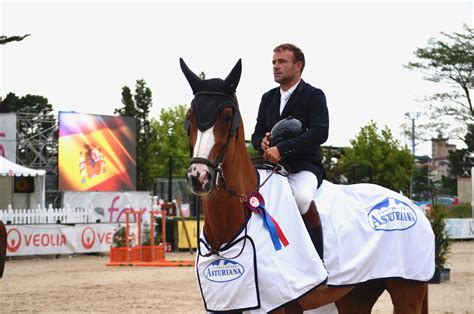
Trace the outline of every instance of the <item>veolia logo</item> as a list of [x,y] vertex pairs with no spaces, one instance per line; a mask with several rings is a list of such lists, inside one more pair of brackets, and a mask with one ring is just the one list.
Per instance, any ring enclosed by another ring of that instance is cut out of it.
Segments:
[[417,221],[417,217],[416,213],[410,205],[398,199],[388,197],[373,207],[368,214],[368,221],[371,227],[375,230],[393,231],[398,230],[405,230],[410,228],[415,225]]
[[95,242],[96,237],[95,232],[91,227],[86,227],[82,232],[81,236],[81,240],[82,244],[85,249],[91,249],[93,246]]
[[235,280],[242,276],[244,274],[245,270],[243,266],[237,262],[230,260],[222,259],[213,262],[207,266],[204,270],[204,276],[209,280],[215,282],[227,282]]
[[21,235],[18,229],[14,228],[13,228],[9,230],[7,234],[7,250],[12,253],[15,253],[20,248],[21,244]]

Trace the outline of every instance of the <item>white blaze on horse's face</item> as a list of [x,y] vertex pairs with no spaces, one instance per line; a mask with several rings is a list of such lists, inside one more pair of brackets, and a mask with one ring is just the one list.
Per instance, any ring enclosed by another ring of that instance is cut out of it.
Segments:
[[[192,163],[188,169],[187,174],[187,178],[190,183],[191,187],[193,193],[198,194],[205,194],[210,193],[212,186],[213,175],[212,174],[212,169],[208,165],[201,163]],[[209,129],[203,132],[197,129],[197,137],[193,152],[193,158],[198,158],[209,159],[211,151],[215,144],[214,126]]]

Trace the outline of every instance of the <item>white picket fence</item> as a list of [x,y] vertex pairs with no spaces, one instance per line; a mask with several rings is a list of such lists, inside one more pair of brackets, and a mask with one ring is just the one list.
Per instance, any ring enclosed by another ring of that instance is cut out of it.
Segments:
[[10,204],[8,210],[0,210],[0,218],[3,222],[15,225],[24,224],[49,224],[64,223],[62,224],[91,223],[96,222],[96,216],[92,208],[81,208],[73,209],[68,206],[64,208],[53,208],[51,203],[48,208],[43,208],[39,207],[34,209],[12,209]]

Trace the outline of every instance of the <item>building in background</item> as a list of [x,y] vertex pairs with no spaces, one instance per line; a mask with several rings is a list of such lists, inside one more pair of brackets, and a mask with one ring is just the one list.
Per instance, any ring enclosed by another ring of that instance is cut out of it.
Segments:
[[456,151],[456,145],[448,143],[448,138],[444,138],[439,134],[438,138],[434,138],[431,140],[432,144],[432,149],[431,168],[430,176],[432,180],[437,181],[441,181],[443,176],[450,177],[449,166],[449,159],[448,161],[449,152]]

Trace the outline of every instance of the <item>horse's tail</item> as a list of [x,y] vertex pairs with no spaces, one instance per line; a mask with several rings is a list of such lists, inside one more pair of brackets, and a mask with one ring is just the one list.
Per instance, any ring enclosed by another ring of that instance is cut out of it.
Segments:
[[6,260],[7,240],[7,235],[6,228],[2,221],[0,221],[0,278],[2,278],[4,270],[5,260]]

